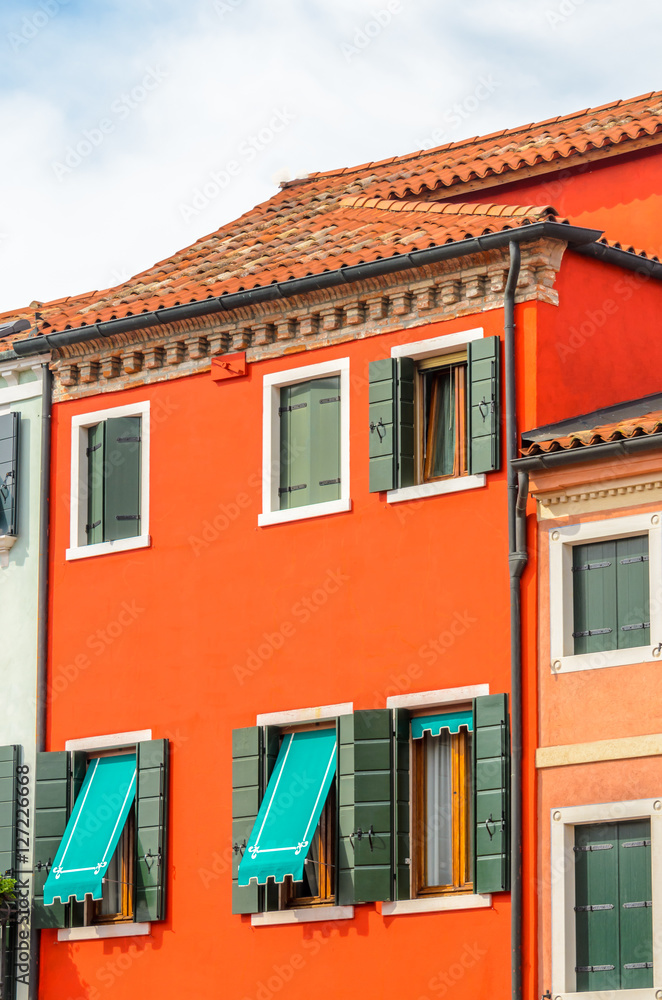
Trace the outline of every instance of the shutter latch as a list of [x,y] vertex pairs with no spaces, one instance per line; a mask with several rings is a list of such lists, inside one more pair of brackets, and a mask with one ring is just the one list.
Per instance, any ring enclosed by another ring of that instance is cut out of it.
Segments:
[[156,861],[157,866],[160,866],[162,861],[162,853],[160,847],[157,854],[155,855],[151,853],[151,850],[146,853],[142,857],[145,862],[147,866],[148,871],[150,871]]
[[102,443],[100,442],[95,445],[87,448],[86,451],[86,455],[88,456],[97,450],[102,447]]
[[354,849],[354,842],[353,838],[356,837],[360,841],[364,836],[368,837],[370,849],[371,853],[374,849],[372,839],[374,835],[373,825],[371,824],[368,831],[364,831],[360,828],[356,831],[349,835],[350,843]]
[[478,408],[483,421],[484,423],[487,419],[488,415],[494,413],[494,398],[491,399],[490,402],[486,401],[485,396],[483,398],[478,404]]
[[236,841],[233,845],[233,851],[235,855],[239,853],[243,857],[247,845],[245,838],[241,844],[238,844]]
[[86,533],[90,532],[95,528],[101,525],[102,522],[100,518],[99,520],[90,524],[86,524],[85,529]]
[[278,492],[280,496],[281,495],[289,493],[295,491],[307,488],[307,484],[299,484],[294,486],[284,487],[279,488]]
[[370,422],[370,433],[377,431],[379,437],[380,443],[386,435],[386,429],[384,425],[381,416],[378,423]]

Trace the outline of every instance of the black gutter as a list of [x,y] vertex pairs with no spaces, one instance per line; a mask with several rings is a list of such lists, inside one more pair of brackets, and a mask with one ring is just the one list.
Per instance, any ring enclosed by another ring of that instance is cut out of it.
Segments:
[[562,223],[544,221],[525,225],[515,229],[485,235],[366,263],[268,285],[150,312],[141,313],[105,322],[14,342],[12,346],[18,356],[23,357],[118,334],[240,308],[352,283],[383,275],[422,267],[445,260],[501,248],[513,243],[528,242],[543,238],[557,239],[572,245],[593,242],[602,235],[602,231],[576,227]]
[[564,465],[595,461],[605,458],[618,458],[662,448],[662,433],[658,433],[614,441],[578,447],[530,456],[525,456],[513,461],[513,469],[529,472],[541,469],[552,469]]
[[[49,538],[51,447],[52,377],[48,362],[42,366],[42,407],[41,426],[39,544],[37,648],[36,705],[36,726],[35,739],[37,752],[42,752],[45,748],[47,714],[47,660],[49,581]],[[29,995],[33,1000],[38,996],[40,937],[40,931],[31,927],[31,969]]]
[[579,246],[573,246],[572,249],[579,254],[611,264],[658,280],[662,280],[662,262],[641,256],[633,252],[613,247],[599,241]]
[[526,476],[520,485],[513,461],[517,454],[516,384],[514,339],[515,329],[514,313],[516,288],[520,269],[521,253],[519,244],[513,241],[509,245],[510,265],[504,296],[504,331],[507,477],[508,495],[508,552],[510,587],[510,639],[511,681],[510,709],[511,723],[511,982],[512,1000],[521,1000],[522,994],[522,778],[521,771],[522,749],[522,683],[521,600],[520,579],[527,562],[525,530],[526,526]]

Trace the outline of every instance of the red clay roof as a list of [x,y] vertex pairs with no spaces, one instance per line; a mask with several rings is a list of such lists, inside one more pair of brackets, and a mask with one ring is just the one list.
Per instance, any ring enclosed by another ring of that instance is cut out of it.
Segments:
[[[114,288],[56,300],[42,306],[40,327],[45,333],[91,324],[336,269],[514,227],[554,216],[554,210],[544,206],[510,206],[470,203],[452,204],[428,200],[434,189],[512,171],[514,180],[520,168],[612,145],[627,143],[662,131],[662,91],[530,125],[405,156],[311,176],[285,184],[275,196],[229,224]],[[25,311],[0,317],[0,321],[23,315]],[[0,349],[9,342],[0,340]]]
[[637,417],[598,425],[590,429],[576,431],[567,435],[536,442],[525,448],[521,452],[523,456],[532,456],[582,448],[589,448],[594,445],[636,437],[645,436],[662,432],[662,409],[657,409]]

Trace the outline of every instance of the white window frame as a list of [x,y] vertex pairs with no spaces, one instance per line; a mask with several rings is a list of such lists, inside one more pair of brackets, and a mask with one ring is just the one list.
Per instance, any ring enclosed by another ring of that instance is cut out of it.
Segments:
[[[264,375],[263,386],[263,511],[258,516],[258,526],[265,526],[337,513],[351,510],[350,487],[350,445],[349,422],[350,407],[349,400],[349,357]],[[282,510],[279,509],[280,461],[280,424],[278,414],[280,402],[280,388],[331,375],[340,375],[340,462],[341,494],[339,499]]]
[[[653,512],[571,525],[551,529],[549,540],[550,576],[550,638],[551,672],[564,673],[654,661],[660,657],[662,634],[662,532],[660,514]],[[573,598],[572,549],[575,544],[613,540],[647,533],[649,540],[650,643],[644,646],[580,654],[573,654]]]
[[[72,418],[71,454],[70,519],[70,546],[66,551],[66,560],[86,558],[115,552],[147,547],[151,544],[149,530],[150,404],[148,400],[81,414]],[[88,428],[107,419],[127,416],[141,416],[141,534],[130,538],[91,544],[86,544],[85,528],[87,517],[87,432]]]
[[[484,332],[483,327],[407,344],[397,345],[391,349],[391,358],[409,357],[415,361],[454,353],[471,342],[483,338]],[[394,503],[410,500],[418,500],[433,496],[460,492],[485,486],[486,478],[484,474],[461,476],[387,491],[387,502]]]
[[[331,905],[325,906],[296,908],[291,906],[287,910],[269,911],[251,915],[251,926],[258,927],[353,919],[354,913],[354,905]],[[334,720],[341,715],[351,715],[353,711],[353,702],[318,706],[260,714],[256,718],[256,725],[261,726],[271,725],[280,726],[309,723],[320,721]]]
[[[148,936],[151,932],[151,922],[137,922],[131,923],[105,924],[96,924],[75,928],[58,929],[58,942],[66,942],[140,936]],[[101,736],[66,740],[64,750],[71,751],[77,750],[90,751],[105,749],[122,748],[152,739],[152,729],[111,734]]]
[[[554,1000],[605,1000],[610,997],[621,996],[630,1000],[657,1000],[662,986],[662,799],[642,799],[551,809],[551,864],[552,994]],[[620,822],[629,819],[651,819],[651,837],[653,949],[653,987],[627,990],[576,992],[575,885],[575,868],[574,859],[575,827],[581,824]]]
[[[436,897],[430,896],[405,900],[381,903],[381,913],[383,917],[444,911],[483,908],[490,908],[492,904],[492,894],[452,894]],[[442,712],[458,704],[489,694],[489,684],[476,685],[391,696],[387,698],[387,708],[428,709],[432,712]],[[413,830],[413,795],[410,793],[410,830]],[[410,754],[411,752],[411,732],[410,734]]]

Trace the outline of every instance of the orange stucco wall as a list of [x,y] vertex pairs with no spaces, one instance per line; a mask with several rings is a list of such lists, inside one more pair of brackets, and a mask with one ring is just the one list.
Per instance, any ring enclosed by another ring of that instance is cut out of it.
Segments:
[[[464,997],[509,991],[509,895],[494,895],[492,909],[383,918],[375,905],[358,906],[353,921],[253,929],[249,918],[230,915],[231,730],[253,724],[258,713],[352,700],[355,708],[385,707],[387,695],[489,682],[491,692],[509,691],[506,495],[503,472],[491,475],[484,489],[391,506],[368,490],[368,361],[389,355],[391,344],[476,327],[476,316],[252,365],[248,377],[215,385],[208,374],[54,407],[54,435],[51,682],[48,747],[59,750],[68,738],[148,728],[172,741],[169,916],[147,939],[57,944],[54,932],[44,932],[41,995],[51,1000],[84,997],[168,995],[174,983],[188,996],[308,998],[323,982],[330,995],[439,997],[457,983]],[[262,452],[262,374],[349,355],[351,362],[351,512],[259,529]],[[150,548],[67,563],[71,420],[74,414],[143,399],[152,400]],[[535,338],[535,307],[517,311],[523,338]],[[479,317],[487,335],[499,333],[504,319],[500,310]]]

